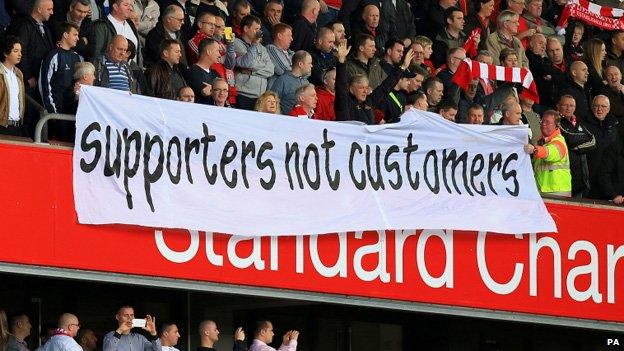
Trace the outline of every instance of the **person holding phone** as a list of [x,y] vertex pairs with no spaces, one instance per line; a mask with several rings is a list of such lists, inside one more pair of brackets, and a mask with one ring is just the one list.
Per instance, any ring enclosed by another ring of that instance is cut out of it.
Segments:
[[[118,328],[106,334],[103,340],[103,351],[162,351],[162,346],[161,341],[158,335],[155,323],[155,318],[149,315],[145,316],[145,324],[137,322],[133,323],[134,317],[134,309],[130,306],[122,306],[118,311],[115,317],[118,323]],[[150,334],[150,340],[140,334],[132,332],[132,328],[136,325],[142,325],[141,328]]]
[[260,27],[261,22],[259,18],[250,14],[241,20],[242,31],[242,35],[235,38],[233,44],[236,55],[235,66],[235,81],[238,92],[237,103],[237,108],[248,110],[253,110],[258,97],[267,90],[268,83],[268,79],[274,75],[274,65],[265,47],[261,44],[262,34]]

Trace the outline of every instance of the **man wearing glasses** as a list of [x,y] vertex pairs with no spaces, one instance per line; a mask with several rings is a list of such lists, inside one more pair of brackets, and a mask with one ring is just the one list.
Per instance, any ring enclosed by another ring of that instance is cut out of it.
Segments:
[[198,61],[199,57],[199,48],[200,44],[204,39],[213,38],[215,33],[216,25],[216,19],[215,15],[209,12],[205,12],[200,17],[197,22],[197,26],[198,30],[194,37],[187,42],[186,47],[188,64],[190,65],[194,64]]
[[[149,32],[146,38],[145,53],[145,63],[147,67],[157,62],[160,58],[160,50],[159,50],[161,42],[166,39],[175,39],[181,42],[182,37],[181,30],[184,23],[184,11],[178,6],[174,5],[170,5],[164,9],[162,21],[157,24],[156,27]],[[183,71],[185,71],[187,64],[186,56],[184,50],[182,50],[182,57],[180,61],[180,65]]]
[[497,23],[498,27],[497,31],[489,35],[486,40],[486,47],[493,59],[493,64],[500,65],[500,53],[506,48],[511,48],[517,53],[518,63],[519,67],[529,68],[529,63],[525,53],[525,50],[521,42],[518,38],[519,20],[519,15],[513,11],[505,10],[498,17]]
[[603,95],[598,95],[594,97],[591,105],[592,115],[586,124],[587,129],[594,135],[596,143],[596,148],[587,154],[587,158],[590,178],[590,187],[589,197],[594,198],[602,198],[606,195],[602,191],[602,186],[599,181],[599,176],[601,171],[604,166],[604,156],[608,150],[616,147],[620,142],[617,128],[619,120],[610,113],[610,102],[607,96]]
[[103,340],[103,351],[162,351],[162,345],[155,326],[155,318],[149,315],[145,316],[145,324],[141,328],[149,333],[150,340],[140,334],[132,333],[134,314],[134,309],[129,306],[123,306],[118,311],[116,318],[118,325],[117,329],[106,334]]
[[59,317],[58,326],[49,340],[43,347],[42,351],[82,351],[82,348],[74,339],[78,333],[80,326],[78,318],[74,315],[69,313],[64,313]]

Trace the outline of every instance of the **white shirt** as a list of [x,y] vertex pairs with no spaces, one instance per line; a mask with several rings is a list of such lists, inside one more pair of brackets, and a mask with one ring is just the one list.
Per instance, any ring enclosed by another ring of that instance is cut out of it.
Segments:
[[4,72],[6,78],[8,90],[9,90],[8,99],[9,104],[8,115],[9,120],[16,121],[20,121],[20,103],[19,99],[20,93],[20,87],[17,75],[15,73],[15,69],[10,70],[1,63],[0,65]]
[[53,335],[50,339],[42,348],[43,351],[82,351],[82,347],[71,337],[66,335]]
[[127,21],[119,21],[112,16],[110,13],[107,17],[113,25],[118,35],[122,35],[130,41],[132,41],[136,48],[138,48],[138,40],[132,29]]
[[162,346],[162,351],[180,351],[180,350],[172,346]]

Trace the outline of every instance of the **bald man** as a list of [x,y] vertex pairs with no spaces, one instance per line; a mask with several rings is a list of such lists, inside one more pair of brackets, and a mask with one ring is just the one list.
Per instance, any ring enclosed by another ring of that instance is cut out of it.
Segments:
[[54,48],[54,44],[52,32],[46,23],[52,17],[54,4],[52,0],[36,0],[29,16],[17,17],[11,23],[7,29],[7,34],[12,34],[19,38],[22,48],[22,57],[21,61],[17,66],[22,72],[26,85],[28,94],[40,101],[40,95],[36,87],[42,60],[46,56],[48,52]]
[[360,34],[367,34],[372,35],[375,39],[376,48],[384,48],[386,41],[395,34],[389,32],[388,26],[380,26],[382,20],[380,14],[380,8],[373,4],[369,4],[364,7],[362,14],[361,22],[353,28],[353,35],[356,36]]
[[[197,349],[197,351],[217,351],[214,345],[219,339],[220,330],[219,332],[216,322],[209,320],[203,320],[199,325],[198,330],[200,338],[200,345]],[[233,351],[247,351],[247,346],[245,342],[245,334],[241,326],[234,332],[234,338]]]
[[576,117],[585,122],[588,121],[591,115],[590,106],[590,95],[589,88],[586,83],[588,79],[588,67],[583,61],[575,61],[570,66],[570,72],[562,88],[560,88],[558,97],[567,94],[572,96],[576,102]]
[[123,35],[116,35],[109,45],[107,53],[99,57],[95,63],[96,70],[95,75],[96,79],[93,85],[125,91],[131,91],[135,92],[133,85],[132,71],[125,60],[128,47],[128,41]]
[[59,317],[58,326],[53,335],[45,345],[43,346],[42,351],[83,351],[82,347],[75,341],[74,337],[76,337],[80,328],[80,324],[78,318],[74,314],[68,313],[64,313]]

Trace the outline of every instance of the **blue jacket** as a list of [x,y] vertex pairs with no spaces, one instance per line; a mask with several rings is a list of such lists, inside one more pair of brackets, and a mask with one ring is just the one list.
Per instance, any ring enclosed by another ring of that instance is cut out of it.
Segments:
[[57,47],[50,51],[42,62],[38,84],[44,106],[49,113],[71,113],[71,107],[73,104],[74,95],[73,90],[73,75],[75,71],[74,67],[77,62],[82,62],[83,58],[74,51]]

